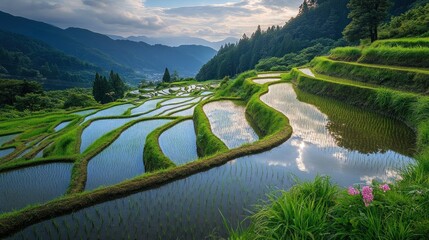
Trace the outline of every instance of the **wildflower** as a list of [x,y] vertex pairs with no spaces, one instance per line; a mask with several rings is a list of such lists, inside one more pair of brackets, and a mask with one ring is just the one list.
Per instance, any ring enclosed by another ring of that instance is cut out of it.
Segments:
[[359,190],[355,188],[351,187],[349,187],[348,190],[348,194],[351,195],[356,195],[360,194]]
[[385,185],[380,185],[379,189],[380,188],[383,192],[389,191],[387,190],[390,190],[390,188],[388,184],[383,184]]
[[363,200],[365,204],[366,207],[368,207],[371,202],[372,202],[374,198],[373,194],[373,190],[372,188],[368,186],[364,186],[362,189],[362,194]]

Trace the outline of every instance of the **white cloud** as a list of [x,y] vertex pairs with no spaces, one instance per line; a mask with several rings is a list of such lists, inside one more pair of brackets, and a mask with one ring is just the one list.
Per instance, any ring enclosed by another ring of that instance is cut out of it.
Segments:
[[265,28],[272,25],[282,25],[290,18],[297,14],[297,9],[289,6],[296,0],[244,0],[237,2],[199,6],[172,8],[146,7],[142,0],[82,0],[78,1],[58,0],[16,0],[12,2],[0,1],[0,9],[12,14],[46,22],[63,28],[72,27],[86,28],[96,32],[126,36],[133,35],[160,36],[180,36],[184,35],[205,38],[211,40],[219,40],[230,36],[239,37],[244,33],[249,34],[255,30],[258,24]]

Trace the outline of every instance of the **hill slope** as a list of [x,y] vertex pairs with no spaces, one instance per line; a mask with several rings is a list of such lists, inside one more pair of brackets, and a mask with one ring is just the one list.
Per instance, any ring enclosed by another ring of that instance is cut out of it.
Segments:
[[178,71],[181,75],[190,76],[194,75],[203,64],[215,55],[216,51],[210,48],[201,46],[191,46],[192,53],[188,53],[180,49],[161,45],[157,45],[153,46],[142,42],[136,42],[125,40],[114,40],[104,35],[92,32],[84,29],[74,28],[62,29],[48,24],[10,15],[0,11],[0,30],[7,31],[19,34],[42,41],[67,54],[96,65],[106,71],[113,69],[129,80],[139,81],[144,74],[158,73],[162,73],[165,67]]
[[[346,6],[348,1],[342,0],[305,0],[301,6],[298,16],[288,21],[283,27],[277,26],[270,27],[264,32],[258,27],[257,31],[249,38],[245,36],[240,40],[238,44],[232,44],[220,49],[217,55],[201,68],[197,76],[197,80],[219,79],[225,76],[233,76],[246,70],[253,69],[258,62],[262,59],[270,57],[286,57],[283,62],[287,62],[288,58],[294,58],[297,56],[285,56],[285,54],[294,53],[298,55],[301,50],[320,44],[318,55],[325,54],[327,49],[344,44],[342,41],[335,42],[342,37],[342,32],[344,28],[349,22],[347,16],[349,11]],[[399,14],[403,12],[416,4],[421,4],[427,0],[393,0],[394,4],[391,10],[391,14]],[[310,61],[313,56],[308,57],[304,56],[304,60]],[[280,58],[277,62],[282,62]]]

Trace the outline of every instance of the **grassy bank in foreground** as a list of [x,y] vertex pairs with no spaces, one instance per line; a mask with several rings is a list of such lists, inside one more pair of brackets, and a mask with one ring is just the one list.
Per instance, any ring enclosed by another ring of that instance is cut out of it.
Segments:
[[299,183],[289,191],[276,192],[271,194],[267,202],[262,203],[256,207],[254,214],[249,217],[250,225],[247,229],[228,229],[230,233],[230,239],[425,239],[429,234],[429,218],[427,212],[429,205],[429,98],[424,96],[379,88],[362,87],[358,85],[337,83],[307,76],[294,69],[293,74],[295,83],[299,89],[311,93],[337,99],[350,104],[393,116],[406,122],[417,131],[419,152],[416,157],[417,164],[402,172],[403,180],[391,185],[374,182],[368,186],[361,185],[352,187],[347,191],[331,183],[328,177],[317,177],[313,182]]

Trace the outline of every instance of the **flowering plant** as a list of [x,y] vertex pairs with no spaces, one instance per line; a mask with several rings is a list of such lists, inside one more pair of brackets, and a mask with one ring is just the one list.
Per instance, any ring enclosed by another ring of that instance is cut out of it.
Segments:
[[[358,189],[351,186],[348,189],[348,194],[353,196],[356,195],[362,195],[362,199],[366,207],[367,207],[373,202],[374,198],[374,188],[371,186],[363,186],[360,192],[359,189]],[[390,188],[388,184],[381,184],[383,185],[379,185],[379,189],[380,189],[384,192],[386,192],[390,190]]]

